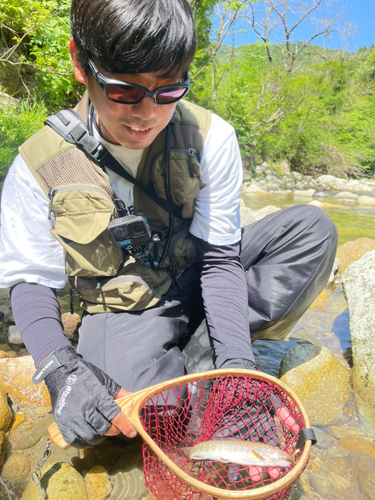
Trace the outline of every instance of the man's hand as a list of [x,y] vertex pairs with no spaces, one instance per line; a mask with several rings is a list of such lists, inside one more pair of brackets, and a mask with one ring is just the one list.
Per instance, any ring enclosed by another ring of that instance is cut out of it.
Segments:
[[[128,419],[121,410],[111,421],[111,425],[109,429],[104,436],[114,436],[122,433],[128,437],[132,438],[136,436],[136,431]],[[116,395],[115,400],[123,397],[132,393],[130,393],[121,388],[118,394]]]
[[50,394],[55,421],[66,442],[70,445],[79,448],[97,444],[103,441],[105,435],[116,435],[122,432],[129,437],[134,437],[137,433],[114,399],[128,394],[117,383],[101,370],[94,365],[85,361],[76,353],[72,347],[64,347],[55,351],[53,355],[57,360],[57,367],[44,378]]

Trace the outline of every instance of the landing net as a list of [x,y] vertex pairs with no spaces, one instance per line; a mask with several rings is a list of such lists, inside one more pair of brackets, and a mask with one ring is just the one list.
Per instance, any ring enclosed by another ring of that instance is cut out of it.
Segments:
[[[278,500],[287,499],[298,476],[282,489],[277,489],[277,483],[294,468],[302,452],[296,453],[294,462],[288,467],[280,468],[280,477],[272,480],[265,467],[254,481],[254,475],[250,476],[250,467],[241,465],[211,460],[192,460],[187,457],[183,449],[207,441],[221,439],[238,439],[269,444],[275,446],[291,455],[296,451],[298,432],[293,432],[281,424],[275,413],[282,405],[288,410],[301,429],[305,428],[304,418],[297,405],[287,392],[266,380],[257,377],[233,376],[222,377],[218,376],[171,388],[147,401],[143,406],[140,417],[143,428],[153,440],[178,467],[190,476],[205,484],[227,491],[250,491],[271,484],[275,487],[267,500]],[[171,471],[152,451],[146,443],[143,446],[144,474],[147,487],[158,500],[193,500],[220,499],[220,495],[213,497],[188,485]]]

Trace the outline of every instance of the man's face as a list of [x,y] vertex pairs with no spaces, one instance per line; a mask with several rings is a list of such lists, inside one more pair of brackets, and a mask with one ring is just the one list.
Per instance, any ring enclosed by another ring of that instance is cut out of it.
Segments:
[[[112,143],[121,145],[129,149],[137,150],[146,148],[167,125],[174,114],[176,103],[165,105],[157,105],[151,98],[147,97],[137,104],[128,105],[116,103],[109,100],[102,91],[91,72],[86,74],[79,68],[77,55],[73,46],[73,53],[71,47],[71,53],[76,77],[81,83],[85,83],[92,103],[97,113],[99,127],[103,138]],[[102,67],[99,61],[95,60],[95,64],[100,72],[105,76],[128,83],[140,85],[152,91],[156,88],[176,83],[175,79],[165,78],[161,79],[158,73],[146,73],[138,75],[108,74]]]

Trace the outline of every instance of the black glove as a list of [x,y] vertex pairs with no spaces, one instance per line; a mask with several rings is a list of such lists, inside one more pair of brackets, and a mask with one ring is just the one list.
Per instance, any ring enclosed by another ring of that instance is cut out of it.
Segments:
[[45,382],[50,394],[54,417],[59,429],[65,440],[69,445],[79,448],[97,444],[104,440],[104,436],[111,426],[111,420],[122,410],[113,400],[122,387],[101,370],[92,364],[83,360],[81,356],[75,352],[72,347],[63,347],[55,351],[44,360],[38,372],[39,374],[45,366],[48,373],[48,364],[54,369],[45,376]]

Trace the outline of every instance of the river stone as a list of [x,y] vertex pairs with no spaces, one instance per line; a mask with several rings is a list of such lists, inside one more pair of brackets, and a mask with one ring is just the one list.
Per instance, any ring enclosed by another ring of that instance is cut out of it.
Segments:
[[10,395],[18,400],[26,403],[35,404],[38,406],[44,406],[49,407],[51,406],[49,394],[44,382],[37,385],[33,384],[32,380],[32,376],[35,372],[35,366],[31,356],[21,356],[23,357],[4,359],[0,359],[0,383]]
[[322,204],[321,202],[317,200],[313,200],[306,204],[308,205],[315,206],[322,209],[324,208],[323,202]]
[[333,484],[329,478],[323,474],[319,473],[315,473],[310,475],[309,480],[311,485],[318,494],[325,500],[337,499],[336,492]]
[[314,430],[317,440],[317,442],[315,446],[321,449],[326,449],[334,445],[332,441],[323,430],[317,427],[313,426],[312,427],[313,431]]
[[294,193],[294,197],[307,198],[312,198],[315,192],[315,190],[313,189],[309,189],[307,190],[295,190]]
[[107,471],[104,467],[98,465],[89,470],[85,478],[85,482],[88,498],[88,500],[106,500],[110,495],[112,488]]
[[315,198],[322,198],[320,199],[328,198],[328,196],[325,192],[321,191],[316,191],[313,196]]
[[338,452],[345,454],[352,454],[350,455],[356,454],[367,455],[375,459],[375,443],[366,440],[361,438],[355,437],[344,437],[338,441]]
[[343,408],[351,393],[351,387],[350,383],[351,373],[349,368],[345,368],[332,354],[326,347],[322,346],[320,353],[308,361],[290,370],[279,379],[296,392],[306,410],[312,425],[331,425],[336,423],[342,415]]
[[7,393],[4,388],[0,386],[0,431],[2,431],[6,432],[9,428],[11,423],[12,417],[12,413],[8,403]]
[[263,191],[263,189],[253,180],[246,188],[243,195],[256,193],[262,191]]
[[39,440],[45,436],[48,436],[48,426],[55,421],[52,414],[49,414],[44,417],[34,424],[28,429],[23,431],[21,437],[16,440],[13,447],[14,450],[23,450],[28,449],[35,445]]
[[29,460],[24,453],[17,452],[19,453],[12,453],[8,460],[5,462],[2,473],[2,478],[7,482],[11,484],[24,481],[30,473],[31,469],[31,465]]
[[253,212],[253,214],[255,218],[257,221],[264,218],[265,217],[270,214],[281,210],[280,208],[273,206],[267,206],[263,208]]
[[357,202],[359,198],[359,196],[353,193],[347,191],[343,191],[334,195],[334,199],[335,198],[339,200],[346,200],[350,201]]
[[240,210],[240,215],[241,227],[244,227],[250,224],[256,220],[253,214],[252,210],[246,207],[241,207]]
[[360,238],[353,241],[349,241],[340,246],[337,250],[336,259],[338,259],[340,264],[339,269],[340,273],[343,273],[348,265],[358,260],[369,251],[375,250],[375,239],[365,238]]
[[360,206],[375,207],[375,197],[365,195],[358,197],[358,205]]
[[300,365],[309,361],[315,357],[320,354],[321,347],[313,344],[304,344],[297,346],[293,347],[288,350],[285,355],[281,362],[279,370],[279,378],[281,378],[284,374]]
[[340,263],[338,259],[335,259],[334,264],[332,269],[331,274],[328,281],[327,286],[333,283],[334,281],[339,268]]
[[78,330],[81,324],[81,317],[76,313],[70,314],[72,313],[65,313],[61,315],[61,320],[63,325],[64,333],[68,339],[73,339],[73,338],[78,336]]
[[8,340],[9,344],[20,345],[24,345],[20,334],[17,327],[14,325],[13,325],[9,327],[8,332]]
[[[4,459],[5,450],[4,452],[5,447],[5,437],[4,433],[0,431],[0,467],[2,466]],[[1,496],[0,499],[1,500]]]
[[343,290],[349,307],[351,339],[353,362],[353,386],[361,427],[370,435],[375,436],[375,249],[365,255],[358,261],[348,266],[342,278]]
[[[85,483],[82,477],[73,467],[66,463],[55,462],[55,463],[46,465],[41,469],[42,473],[42,484],[48,484],[46,489],[48,496],[48,500],[88,500]],[[30,479],[25,490],[20,500],[41,500],[41,496],[39,490],[33,480]]]

